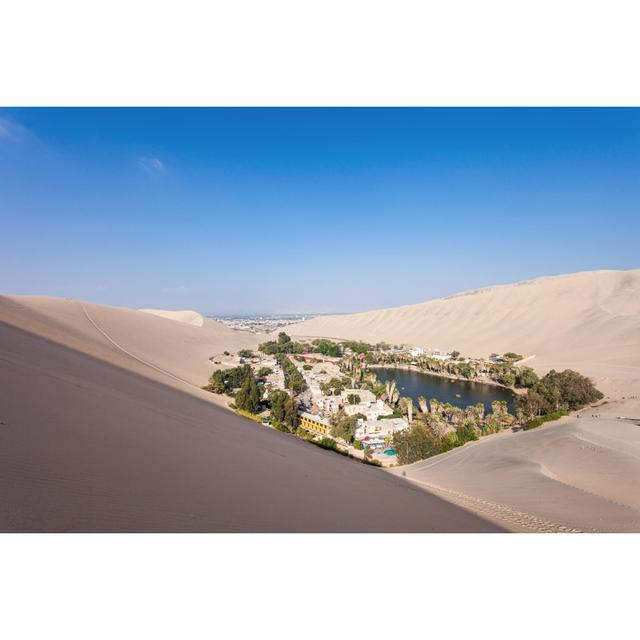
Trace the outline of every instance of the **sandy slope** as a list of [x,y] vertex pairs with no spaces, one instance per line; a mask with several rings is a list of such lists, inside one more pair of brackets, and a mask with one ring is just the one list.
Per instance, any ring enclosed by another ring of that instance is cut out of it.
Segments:
[[514,284],[491,287],[414,305],[349,315],[318,317],[288,328],[288,332],[297,336],[319,336],[405,343],[447,351],[457,349],[466,354],[480,356],[511,351],[535,356],[528,364],[544,372],[551,368],[574,368],[593,378],[602,390],[611,397],[619,397],[640,390],[640,270],[626,271],[598,271],[543,278]]
[[[52,297],[10,296],[0,298],[0,320],[7,322],[93,356],[166,382],[168,378],[140,363],[141,359],[198,387],[205,384],[214,367],[208,358],[221,354],[225,349],[234,352],[242,348],[254,348],[263,337],[252,333],[235,331],[211,319],[204,319],[202,326],[184,322],[169,321],[163,317],[126,308],[110,307]],[[130,358],[96,330],[96,326],[113,339],[117,345],[140,359]]]
[[139,309],[141,311],[175,321],[181,322],[192,325],[201,327],[204,323],[204,319],[202,315],[195,311],[191,310],[174,311],[158,309]]
[[636,414],[638,424],[614,418],[615,411],[601,413],[601,419],[591,417],[597,409],[586,409],[580,418],[572,417],[528,432],[514,433],[508,432],[486,438],[435,458],[394,470],[395,474],[402,474],[428,488],[442,488],[444,497],[486,515],[504,516],[504,524],[523,530],[557,530],[558,525],[582,531],[640,531],[640,400],[621,402],[627,415]]
[[[0,531],[497,531],[499,527],[370,466],[359,464],[244,419],[210,402],[212,396],[190,384],[208,372],[207,356],[232,342],[248,346],[260,337],[240,334],[206,321],[200,328],[143,313],[48,298],[0,299]],[[114,337],[124,348],[113,345]]]

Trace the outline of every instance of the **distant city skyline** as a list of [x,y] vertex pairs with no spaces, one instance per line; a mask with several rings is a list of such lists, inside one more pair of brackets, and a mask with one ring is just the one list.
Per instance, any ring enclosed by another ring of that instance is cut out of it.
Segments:
[[637,245],[640,234],[640,109],[369,108],[284,109],[23,109],[1,108],[0,113],[0,220],[3,238],[0,294],[55,295],[117,306],[192,309],[211,315],[344,313],[417,303],[463,291],[544,276],[600,269],[640,268]]

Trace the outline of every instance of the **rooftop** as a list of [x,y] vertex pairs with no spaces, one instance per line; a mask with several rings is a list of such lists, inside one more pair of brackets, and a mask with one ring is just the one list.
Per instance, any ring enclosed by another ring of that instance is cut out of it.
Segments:
[[329,427],[330,425],[329,421],[317,415],[311,414],[307,412],[301,412],[300,417],[306,418],[306,419],[317,422],[324,425],[325,426]]

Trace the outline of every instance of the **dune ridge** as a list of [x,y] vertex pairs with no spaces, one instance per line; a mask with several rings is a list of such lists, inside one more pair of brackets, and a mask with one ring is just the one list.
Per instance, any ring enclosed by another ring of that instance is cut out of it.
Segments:
[[200,327],[204,325],[204,317],[199,313],[192,310],[183,310],[177,311],[157,309],[140,309],[140,311],[168,319],[175,321]]
[[533,357],[526,363],[541,372],[551,369],[574,368],[591,377],[611,397],[620,397],[640,388],[640,269],[626,271],[604,270],[538,278],[512,284],[491,286],[411,305],[346,315],[316,317],[288,328],[288,332],[295,336],[344,338],[375,342],[406,343],[422,347],[439,349],[445,352],[455,349],[473,357],[512,351]]

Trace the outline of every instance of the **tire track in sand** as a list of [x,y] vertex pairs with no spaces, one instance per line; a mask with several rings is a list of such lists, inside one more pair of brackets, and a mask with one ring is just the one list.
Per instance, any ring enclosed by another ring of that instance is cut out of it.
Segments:
[[513,509],[504,505],[468,495],[457,491],[412,478],[406,477],[409,482],[421,485],[448,501],[472,511],[506,523],[522,530],[540,533],[581,533],[581,530],[570,526],[557,523]]
[[198,386],[177,376],[170,372],[140,357],[129,351],[112,338],[92,319],[83,302],[79,301],[78,302],[83,312],[87,319],[96,330],[117,349],[129,357],[152,369],[177,381],[196,389],[201,390]]

